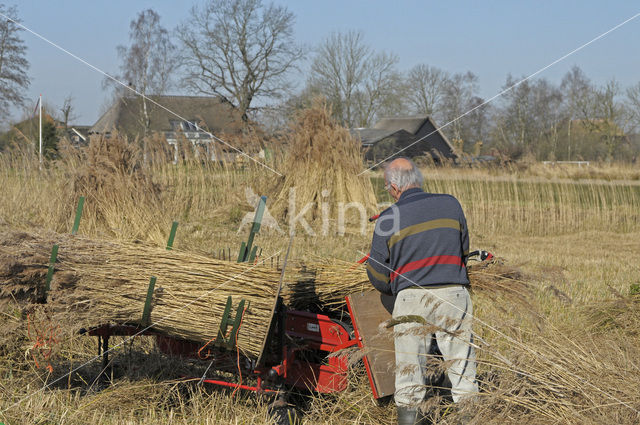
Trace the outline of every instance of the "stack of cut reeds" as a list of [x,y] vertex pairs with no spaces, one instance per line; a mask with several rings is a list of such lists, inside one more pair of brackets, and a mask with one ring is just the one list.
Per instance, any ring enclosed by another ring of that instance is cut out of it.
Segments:
[[[150,277],[157,277],[150,320],[154,329],[173,336],[204,342],[216,337],[228,296],[232,295],[234,311],[241,298],[249,302],[238,337],[237,345],[247,355],[259,357],[267,334],[280,276],[279,270],[261,265],[248,265],[214,259],[203,255],[167,250],[142,244],[109,242],[52,233],[45,235],[11,231],[0,232],[0,299],[7,298],[45,301],[42,297],[49,256],[53,243],[59,243],[60,249],[54,277],[46,301],[48,306],[65,321],[72,320],[78,328],[108,323],[140,325]],[[296,265],[288,270],[283,296],[286,304],[297,309],[338,310],[344,308],[346,295],[374,289],[370,286],[364,266],[342,261],[327,261]],[[506,266],[500,260],[474,266],[469,273],[472,288],[494,296],[502,294],[525,304],[530,297],[530,289],[516,269]]]
[[157,276],[150,319],[152,328],[169,335],[204,343],[216,337],[228,296],[233,296],[233,315],[241,298],[248,303],[237,338],[237,346],[247,356],[259,357],[267,333],[280,275],[275,269],[258,265],[240,264],[217,260],[200,255],[152,247],[143,244],[115,243],[52,233],[45,235],[11,231],[0,232],[0,297],[27,298],[35,299],[42,295],[47,271],[49,253],[54,243],[59,244],[59,253],[51,288],[46,299],[47,307],[59,321],[79,328],[109,323],[141,325],[142,317],[150,276]]
[[[374,289],[368,279],[365,266],[343,261],[332,260],[323,262],[307,263],[301,266],[295,271],[296,275],[287,279],[288,285],[285,289],[284,296],[288,304],[297,308],[302,308],[313,305],[331,309],[339,309],[343,307],[347,295]],[[506,265],[502,259],[495,259],[475,264],[469,266],[469,277],[472,289],[492,297],[502,295],[522,304],[529,304],[531,299],[531,287],[517,268]]]

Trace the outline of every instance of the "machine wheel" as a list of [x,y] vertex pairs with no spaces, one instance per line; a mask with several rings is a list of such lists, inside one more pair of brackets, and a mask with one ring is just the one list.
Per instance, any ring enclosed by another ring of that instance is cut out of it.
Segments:
[[301,422],[301,418],[298,412],[295,407],[289,406],[284,406],[276,407],[272,406],[270,409],[270,414],[276,425],[299,425]]

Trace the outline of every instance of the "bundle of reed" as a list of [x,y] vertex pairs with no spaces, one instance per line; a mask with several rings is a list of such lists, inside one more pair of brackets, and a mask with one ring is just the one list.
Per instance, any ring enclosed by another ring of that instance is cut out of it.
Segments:
[[[343,261],[334,260],[325,262],[307,263],[297,271],[292,283],[285,289],[284,296],[287,303],[294,307],[299,308],[316,305],[333,309],[339,309],[344,307],[346,295],[374,289],[368,279],[365,266]],[[490,261],[469,265],[469,276],[471,287],[475,292],[485,294],[491,297],[499,295],[506,296],[519,303],[528,305],[531,299],[531,288],[517,268],[505,264],[504,260],[495,258]]]
[[368,176],[361,175],[363,160],[360,142],[352,137],[348,129],[339,125],[331,118],[331,114],[326,105],[316,101],[311,108],[301,111],[287,136],[286,144],[288,148],[285,161],[290,166],[284,171],[284,177],[278,181],[275,200],[270,209],[273,214],[285,216],[295,215],[304,208],[308,208],[307,220],[314,220],[321,217],[325,220],[336,219],[339,215],[340,205],[355,204],[362,208],[361,214],[372,214],[376,206],[376,200],[372,185]]
[[49,256],[53,243],[59,244],[59,255],[47,300],[47,308],[58,323],[64,323],[76,328],[94,326],[107,323],[140,325],[148,287],[151,275],[157,277],[150,319],[152,328],[165,334],[205,343],[216,337],[228,296],[233,296],[233,315],[241,298],[248,303],[237,338],[237,346],[245,354],[252,357],[259,356],[267,333],[280,275],[274,268],[221,261],[195,254],[163,249],[142,244],[109,242],[52,233],[45,235],[11,231],[0,232],[0,297],[36,299],[42,297]]

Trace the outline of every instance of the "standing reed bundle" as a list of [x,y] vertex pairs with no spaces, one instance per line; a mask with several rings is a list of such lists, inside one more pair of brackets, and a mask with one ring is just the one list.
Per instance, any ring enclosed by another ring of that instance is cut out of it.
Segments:
[[54,243],[58,243],[60,248],[56,269],[47,300],[47,306],[58,322],[72,323],[75,328],[94,326],[107,323],[140,325],[150,277],[157,276],[150,322],[154,329],[169,335],[205,343],[216,337],[228,296],[233,297],[233,314],[241,298],[250,303],[244,314],[236,345],[245,355],[258,357],[267,333],[280,275],[276,269],[221,261],[195,254],[166,250],[141,244],[112,243],[79,237],[51,234],[46,236],[15,232],[2,232],[0,236],[0,297],[31,298],[42,297],[49,254]]
[[[276,190],[278,194],[270,211],[286,216],[295,213],[289,208],[295,205],[296,211],[301,211],[306,205],[311,205],[309,219],[314,220],[323,215],[327,220],[329,215],[335,219],[338,206],[354,203],[363,207],[366,213],[372,214],[376,205],[376,199],[369,176],[360,176],[363,162],[360,143],[352,137],[348,129],[334,122],[326,106],[316,103],[313,107],[300,113],[287,139],[288,149],[285,162],[288,166]],[[322,204],[326,205],[326,211],[322,210]],[[334,210],[328,210],[332,205]]]

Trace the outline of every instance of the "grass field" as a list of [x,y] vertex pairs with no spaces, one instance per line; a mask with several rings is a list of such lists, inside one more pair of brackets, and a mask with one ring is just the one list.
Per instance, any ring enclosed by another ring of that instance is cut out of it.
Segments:
[[[426,191],[451,193],[461,201],[469,221],[472,249],[487,249],[521,271],[527,289],[514,296],[482,292],[473,294],[482,397],[471,409],[478,423],[511,423],[632,424],[640,422],[640,288],[640,188],[637,168],[615,165],[585,169],[547,170],[537,166],[526,169],[424,169]],[[118,240],[140,240],[163,247],[173,219],[180,222],[175,248],[217,256],[222,248],[236,252],[249,229],[237,233],[239,222],[253,207],[246,201],[245,188],[268,196],[278,182],[267,169],[247,163],[244,168],[224,167],[207,164],[153,165],[140,171],[135,167],[102,167],[113,170],[105,175],[91,172],[80,158],[71,154],[40,171],[37,163],[24,156],[0,157],[0,181],[3,192],[0,207],[0,227],[70,231],[77,196],[88,196],[80,231],[81,235]],[[181,376],[198,376],[204,366],[163,357],[146,338],[138,338],[114,351],[114,383],[105,389],[90,382],[99,370],[99,361],[91,362],[69,376],[64,375],[96,355],[95,340],[81,336],[58,342],[51,373],[35,365],[27,350],[34,344],[18,306],[9,301],[1,305],[0,358],[0,422],[50,424],[235,423],[260,424],[268,422],[267,401],[248,394],[215,390],[180,380]],[[318,396],[307,400],[305,424],[395,424],[394,406],[374,406],[361,366],[354,366],[348,391],[332,396]],[[343,236],[297,233],[292,254],[295,259],[332,258],[354,261],[369,249],[371,224],[363,235],[354,227]],[[258,239],[266,257],[285,249],[289,236],[265,229]],[[454,423],[456,415],[431,402],[426,408],[445,423]],[[390,201],[382,188],[379,171],[370,175],[380,202]],[[45,390],[41,388],[61,376],[66,377]]]

